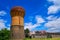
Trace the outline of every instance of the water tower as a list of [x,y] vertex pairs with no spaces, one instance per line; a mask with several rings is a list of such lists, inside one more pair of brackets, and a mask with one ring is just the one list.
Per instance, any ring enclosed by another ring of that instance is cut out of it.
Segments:
[[11,16],[12,20],[11,25],[10,31],[11,29],[11,40],[23,40],[24,38],[24,18],[25,12],[23,8],[18,6],[14,7],[11,9]]

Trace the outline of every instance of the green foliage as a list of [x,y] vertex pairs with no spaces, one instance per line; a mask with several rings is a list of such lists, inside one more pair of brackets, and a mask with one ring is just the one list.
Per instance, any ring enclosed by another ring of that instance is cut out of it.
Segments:
[[5,28],[1,30],[0,31],[0,40],[8,40],[10,35],[10,31]]
[[29,33],[30,32],[28,28],[25,30],[25,33]]
[[29,37],[29,32],[30,32],[28,28],[25,30],[25,37],[29,38],[27,37]]

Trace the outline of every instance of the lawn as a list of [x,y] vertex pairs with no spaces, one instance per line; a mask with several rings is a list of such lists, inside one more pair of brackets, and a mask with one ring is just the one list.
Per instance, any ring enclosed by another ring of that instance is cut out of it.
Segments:
[[25,40],[60,40],[60,38],[30,38],[32,39],[28,38],[25,38]]

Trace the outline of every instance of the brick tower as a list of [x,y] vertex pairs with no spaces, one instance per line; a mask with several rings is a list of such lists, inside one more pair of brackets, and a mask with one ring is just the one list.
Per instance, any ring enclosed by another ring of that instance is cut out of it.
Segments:
[[11,26],[10,31],[11,29],[11,40],[23,40],[24,38],[24,18],[25,12],[23,8],[18,6],[11,9],[11,15],[12,19]]

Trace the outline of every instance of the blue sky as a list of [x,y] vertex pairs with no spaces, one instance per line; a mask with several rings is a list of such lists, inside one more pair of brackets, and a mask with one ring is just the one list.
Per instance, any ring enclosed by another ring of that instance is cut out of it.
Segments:
[[0,0],[0,29],[5,28],[10,29],[11,20],[10,11],[12,7],[17,6],[22,6],[25,10],[24,24],[24,29],[28,28],[30,31],[34,31],[39,30],[37,31],[46,30],[48,32],[60,32],[60,0]]

